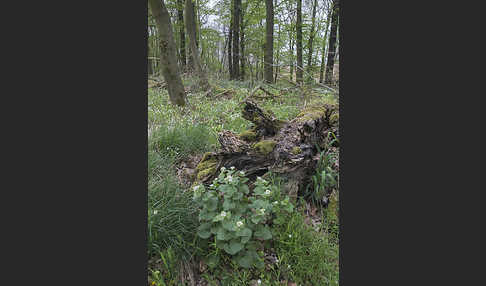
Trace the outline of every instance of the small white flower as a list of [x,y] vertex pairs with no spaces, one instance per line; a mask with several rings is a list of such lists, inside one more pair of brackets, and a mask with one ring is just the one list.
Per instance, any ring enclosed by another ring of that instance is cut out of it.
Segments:
[[276,205],[278,204],[278,201],[274,201],[273,204]]
[[277,264],[279,261],[277,257],[275,261]]
[[264,208],[260,208],[262,209],[259,209],[260,214],[263,215],[265,213],[265,209]]
[[225,167],[221,167],[221,171],[225,171],[227,169]]
[[226,216],[226,212],[224,211],[222,211],[220,215],[222,216],[220,217],[225,217]]
[[200,186],[198,185],[194,186],[193,189],[194,191],[198,190]]
[[245,174],[245,172],[243,171],[238,172],[240,173],[240,175],[244,176]]
[[289,234],[289,238],[293,237],[291,236],[293,235]]
[[243,224],[243,222],[241,221],[239,221],[236,223],[237,227],[241,227]]
[[210,187],[214,187],[214,184],[211,184]]
[[153,213],[155,216],[158,212],[158,210],[154,210]]
[[271,193],[271,192],[268,188],[265,192],[265,195],[270,195]]
[[290,269],[290,265],[289,264],[287,268]]
[[257,180],[261,180],[263,179],[259,176],[257,176]]
[[261,284],[261,280],[259,278],[257,281],[258,284]]
[[233,166],[231,166],[230,169],[233,170],[236,168]]

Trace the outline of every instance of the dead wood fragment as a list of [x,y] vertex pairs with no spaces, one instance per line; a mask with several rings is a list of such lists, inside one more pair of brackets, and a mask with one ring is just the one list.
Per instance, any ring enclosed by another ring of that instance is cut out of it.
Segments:
[[[289,122],[278,120],[272,112],[263,110],[253,101],[247,100],[242,111],[242,117],[256,125],[251,129],[238,135],[226,130],[220,133],[218,140],[221,146],[220,151],[205,154],[197,167],[197,182],[210,183],[219,173],[221,167],[229,168],[233,166],[238,170],[243,171],[250,180],[254,180],[258,176],[262,176],[270,171],[279,175],[287,180],[283,190],[295,199],[297,192],[305,188],[310,181],[319,157],[317,146],[321,147],[328,142],[332,136],[327,135],[332,132],[338,137],[337,119],[339,115],[337,105],[324,104],[305,108],[299,115]],[[256,134],[249,140],[247,135],[251,132]]]

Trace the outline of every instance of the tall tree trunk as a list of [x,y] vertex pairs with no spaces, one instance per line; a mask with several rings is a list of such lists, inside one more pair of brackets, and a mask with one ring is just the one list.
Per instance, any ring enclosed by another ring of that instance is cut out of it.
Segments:
[[201,90],[208,90],[210,86],[209,85],[206,73],[202,69],[198,51],[196,44],[196,29],[194,9],[194,4],[193,0],[186,0],[185,4],[185,11],[186,13],[185,18],[185,22],[187,31],[189,38],[189,43],[196,73],[197,73],[199,80],[198,84]]
[[[280,67],[279,66],[280,60],[280,48],[278,45],[277,50],[276,59],[275,76],[274,82],[277,82],[277,79]],[[278,30],[277,43],[280,43],[281,27],[280,23],[278,26]]]
[[337,24],[339,13],[338,14],[339,8],[339,0],[333,0],[333,6],[331,24],[328,53],[328,57],[325,76],[325,84],[332,84],[333,78],[334,59],[335,59],[336,44]]
[[150,36],[149,29],[147,29],[147,39],[148,43],[147,46],[147,50],[148,68],[148,75],[152,75],[153,73],[151,57],[151,53],[150,42],[149,40]]
[[245,55],[244,51],[245,47],[244,40],[244,16],[246,9],[248,3],[244,3],[246,4],[243,8],[242,6],[241,12],[240,23],[241,23],[240,28],[240,45],[241,55],[240,60],[241,64],[240,73],[240,80],[244,81],[245,79]]
[[302,0],[297,0],[297,21],[296,25],[297,31],[297,57],[296,78],[296,82],[300,85],[303,81],[303,72],[302,67],[303,69],[302,48]]
[[315,20],[317,4],[317,0],[314,0],[312,16],[312,23],[309,40],[308,45],[308,53],[307,66],[307,70],[309,74],[312,74],[312,60],[313,46],[313,42],[315,34]]
[[239,79],[239,70],[240,66],[239,57],[239,43],[240,37],[239,39],[240,20],[241,0],[234,0],[234,9],[233,14],[234,12],[233,25],[233,71],[234,69],[233,75],[234,79]]
[[[323,83],[323,78],[325,66],[325,52],[326,44],[328,36],[329,25],[331,16],[329,15],[326,20],[326,25],[324,37],[322,47],[321,63],[320,70],[319,83]],[[331,10],[332,12],[332,8],[331,6]]]
[[228,44],[228,60],[229,68],[230,80],[233,80],[234,78],[233,60],[232,55],[233,32],[233,28],[234,18],[233,20],[234,15],[233,10],[234,4],[234,0],[231,0],[230,8],[231,6],[230,21],[229,33]]
[[266,8],[266,37],[264,53],[264,78],[265,82],[269,83],[273,83],[273,43],[274,17],[273,4],[273,0],[265,0]]
[[185,39],[185,35],[184,18],[183,14],[184,0],[178,0],[177,5],[178,16],[180,39],[180,45],[179,50],[181,66],[181,69],[184,70],[186,65],[186,56],[185,49],[186,51]]
[[291,37],[290,42],[290,56],[291,60],[290,67],[290,80],[293,81],[294,67],[294,43]]
[[160,60],[162,73],[166,82],[171,103],[181,106],[185,106],[185,97],[186,97],[180,74],[179,68],[177,64],[176,50],[176,46],[173,35],[171,22],[170,21],[170,17],[163,0],[149,0],[150,7],[152,11],[152,14],[156,21],[160,38]]

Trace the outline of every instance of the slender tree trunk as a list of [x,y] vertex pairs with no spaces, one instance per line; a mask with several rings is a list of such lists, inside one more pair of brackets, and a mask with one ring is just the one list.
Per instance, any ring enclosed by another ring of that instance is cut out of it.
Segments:
[[240,21],[241,25],[240,26],[240,45],[241,55],[240,60],[241,64],[240,73],[240,80],[244,81],[245,79],[245,55],[244,51],[245,47],[244,38],[244,16],[247,5],[245,5],[241,10],[241,14]]
[[185,20],[185,24],[189,38],[189,44],[194,64],[195,70],[199,78],[199,86],[201,90],[209,90],[209,85],[206,73],[203,71],[200,60],[198,50],[196,44],[196,29],[194,9],[194,4],[193,0],[186,0],[185,4],[185,13],[186,11]]
[[313,46],[313,42],[315,34],[315,20],[317,4],[317,0],[314,0],[312,16],[312,24],[309,39],[308,46],[308,50],[307,69],[308,73],[312,75],[312,60]]
[[264,53],[264,78],[265,82],[269,83],[273,83],[273,41],[274,17],[273,4],[273,0],[265,0],[266,8],[266,37]]
[[[281,47],[277,46],[276,61],[275,73],[275,77],[274,82],[277,82],[277,79],[280,67],[279,68],[280,58],[280,48]],[[278,28],[277,44],[278,43],[280,43],[281,25],[279,23]]]
[[291,37],[290,42],[290,56],[291,60],[290,69],[290,80],[293,81],[294,67],[294,43]]
[[234,4],[233,31],[233,70],[234,70],[233,74],[233,78],[235,79],[239,79],[239,70],[240,66],[239,57],[239,43],[240,37],[239,39],[240,21],[241,0],[234,0]]
[[185,35],[184,18],[183,14],[184,0],[178,0],[177,5],[178,16],[180,40],[179,54],[180,54],[181,69],[185,71],[186,63],[186,56],[185,49],[186,51],[185,39]]
[[171,22],[170,21],[170,17],[163,0],[149,0],[150,7],[157,24],[160,37],[160,48],[161,70],[167,85],[169,96],[171,103],[181,106],[185,106],[185,98],[186,96],[180,75],[179,66],[177,65],[176,46],[173,35]]
[[153,73],[151,57],[151,55],[150,51],[151,51],[149,38],[150,36],[149,29],[147,29],[147,41],[148,43],[147,48],[148,66],[148,75],[152,75]]
[[331,24],[328,53],[328,57],[325,76],[325,83],[328,84],[332,84],[333,78],[334,59],[335,59],[336,44],[337,24],[339,13],[338,15],[339,7],[339,0],[334,0],[333,2],[333,6]]
[[233,61],[232,54],[233,28],[234,24],[233,26],[234,18],[233,20],[234,15],[233,10],[234,4],[234,0],[231,0],[231,9],[229,33],[228,44],[228,60],[229,68],[230,80],[233,80],[234,78]]
[[[324,37],[322,47],[321,63],[320,70],[319,83],[323,83],[323,78],[325,66],[325,51],[328,35],[329,26],[331,15],[329,15],[326,20],[326,25]],[[332,12],[332,7],[331,10]]]
[[302,48],[302,0],[297,0],[297,21],[296,25],[297,31],[297,57],[296,78],[296,82],[300,85],[303,81],[303,72],[302,67],[303,69]]

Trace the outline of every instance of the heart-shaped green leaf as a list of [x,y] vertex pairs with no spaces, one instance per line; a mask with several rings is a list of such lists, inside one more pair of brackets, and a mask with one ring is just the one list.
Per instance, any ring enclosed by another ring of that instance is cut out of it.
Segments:
[[242,249],[243,249],[243,244],[235,240],[231,240],[230,243],[225,245],[224,250],[229,254],[233,255],[237,253]]

